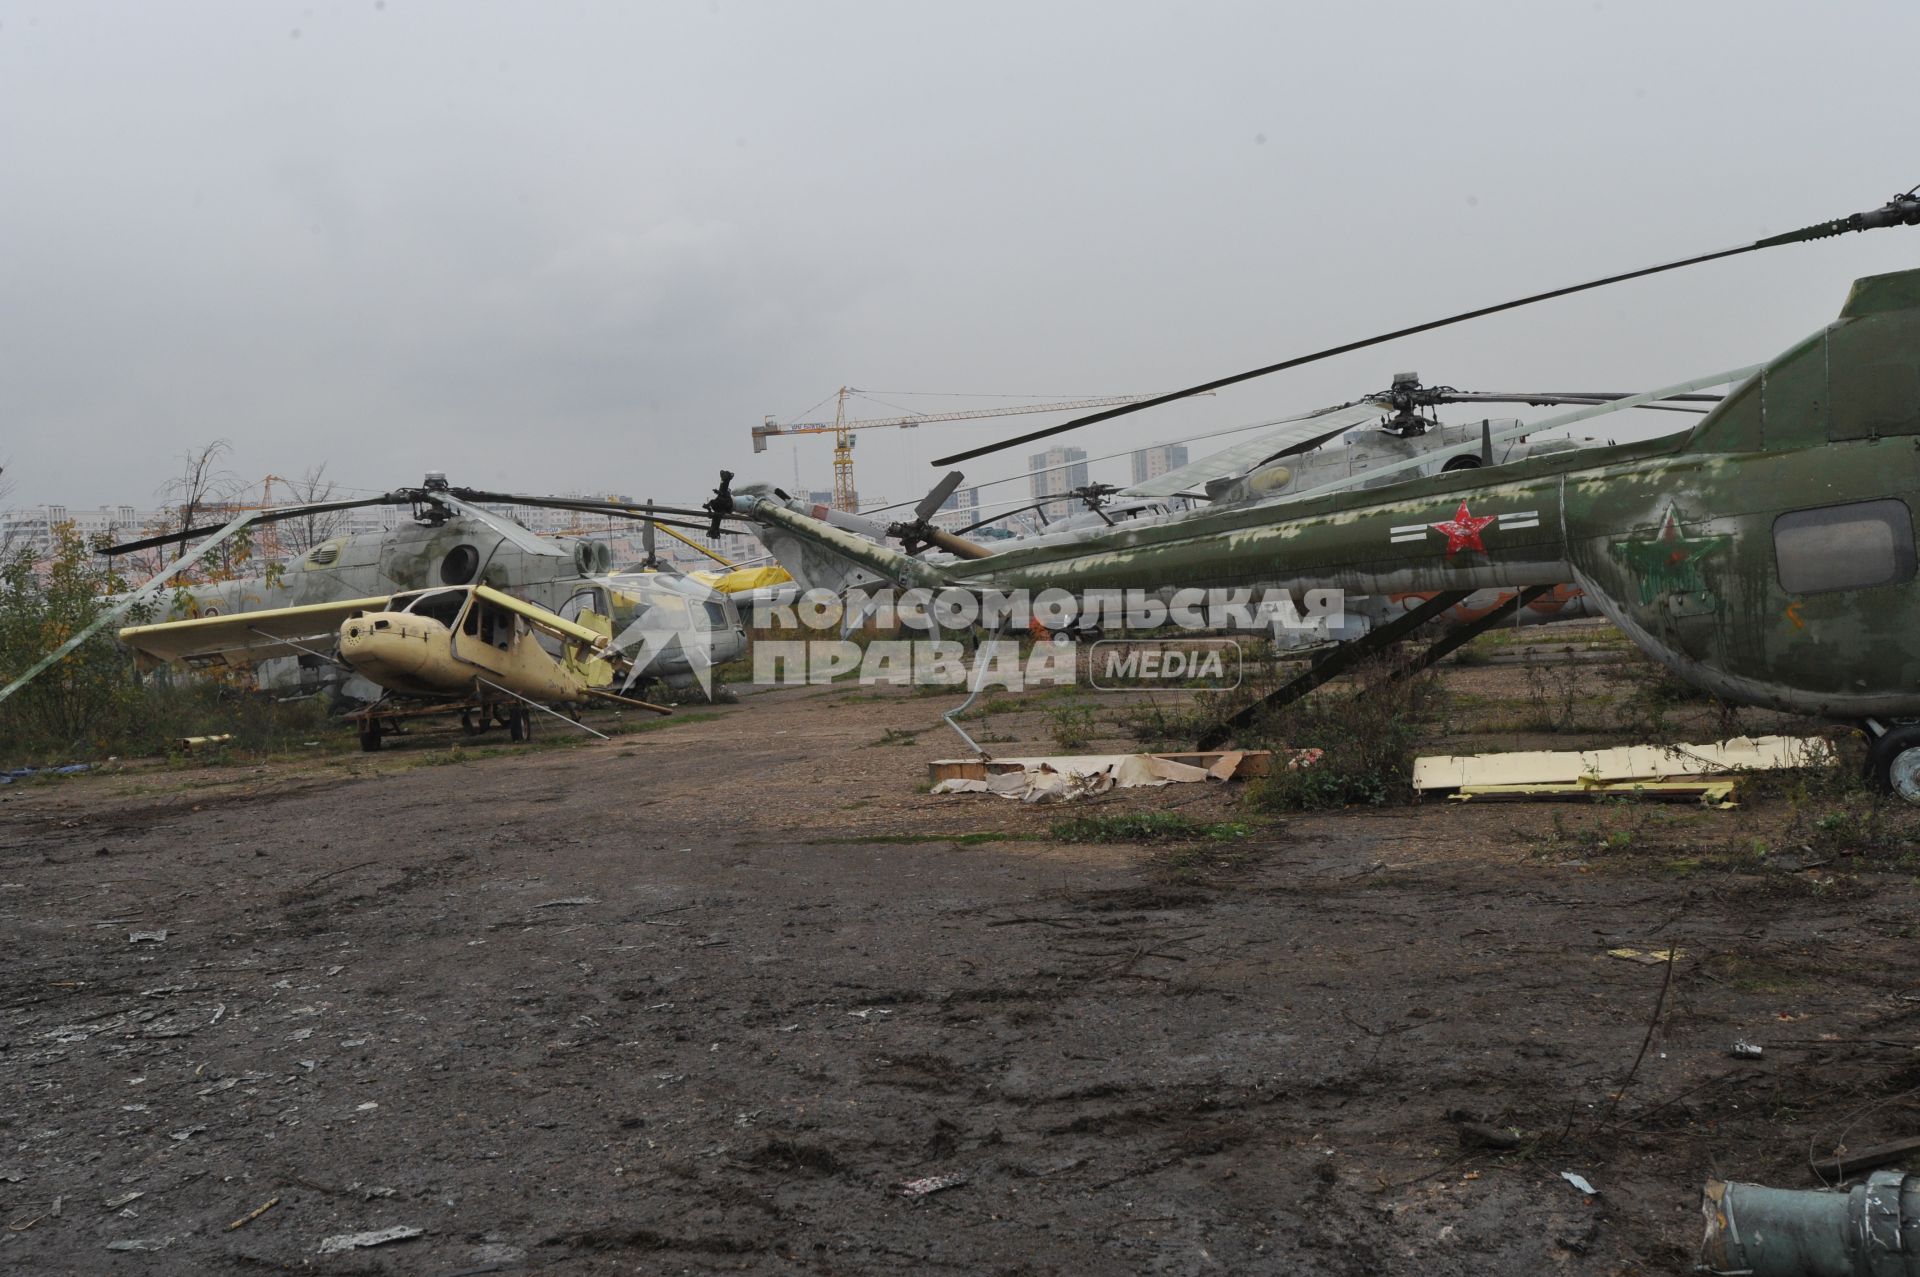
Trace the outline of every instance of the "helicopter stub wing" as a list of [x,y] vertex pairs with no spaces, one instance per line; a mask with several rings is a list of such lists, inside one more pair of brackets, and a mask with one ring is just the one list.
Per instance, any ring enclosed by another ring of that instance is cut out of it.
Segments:
[[1287,420],[1240,443],[1121,490],[1120,496],[1163,497],[1201,489],[1210,481],[1238,477],[1269,458],[1313,447],[1351,428],[1381,418],[1383,410],[1371,401],[1325,409],[1307,416]]
[[355,612],[385,609],[392,596],[382,595],[311,605],[217,615],[123,628],[117,632],[120,641],[152,661],[216,661],[230,665],[304,654],[317,643],[329,648],[342,622]]

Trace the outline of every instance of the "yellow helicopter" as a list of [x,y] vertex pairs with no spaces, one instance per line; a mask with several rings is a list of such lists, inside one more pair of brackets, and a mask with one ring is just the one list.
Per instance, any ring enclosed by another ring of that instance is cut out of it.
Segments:
[[[149,663],[180,661],[196,666],[225,665],[237,668],[267,659],[305,653],[338,662],[382,687],[387,694],[376,704],[354,713],[363,750],[379,750],[383,736],[399,730],[397,720],[419,714],[457,712],[470,733],[501,723],[516,741],[531,737],[531,710],[601,699],[669,715],[671,709],[607,691],[624,659],[612,652],[611,619],[587,610],[575,621],[485,585],[475,584],[129,627],[117,636]],[[426,702],[422,707],[402,708],[393,697]],[[314,650],[314,643],[331,644],[331,655]]]

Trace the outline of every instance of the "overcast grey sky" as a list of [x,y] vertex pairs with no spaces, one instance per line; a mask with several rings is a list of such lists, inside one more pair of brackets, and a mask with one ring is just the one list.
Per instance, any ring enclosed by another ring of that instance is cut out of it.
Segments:
[[[17,502],[147,502],[187,448],[224,435],[240,474],[293,473],[322,460],[345,483],[382,490],[443,467],[457,483],[697,499],[723,466],[786,483],[829,484],[830,442],[806,438],[751,457],[748,430],[767,412],[790,418],[838,387],[1068,396],[1153,392],[1508,296],[1726,245],[1877,204],[1920,180],[1911,80],[1920,4],[1882,3],[979,3],[245,2],[0,0],[0,453]],[[1766,358],[1832,316],[1853,276],[1920,265],[1920,230],[1894,230],[1735,259],[1381,348],[1067,437],[1095,453],[1350,399],[1406,367],[1464,388],[1642,388]],[[1030,417],[864,435],[857,458],[863,495],[911,499],[937,478],[930,457],[1046,420]],[[1012,455],[972,463],[977,480],[1020,469]]]

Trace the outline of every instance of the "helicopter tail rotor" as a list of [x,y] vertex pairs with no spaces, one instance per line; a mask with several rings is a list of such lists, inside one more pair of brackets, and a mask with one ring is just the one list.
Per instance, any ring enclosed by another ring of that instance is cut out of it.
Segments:
[[964,479],[963,472],[955,470],[945,475],[914,507],[913,520],[893,524],[888,529],[888,535],[902,541],[903,552],[913,556],[933,542],[935,530],[930,520],[945,504]]
[[723,469],[720,473],[720,480],[714,491],[714,496],[702,506],[710,517],[708,535],[710,539],[718,539],[721,534],[721,519],[736,512],[731,486],[734,472]]

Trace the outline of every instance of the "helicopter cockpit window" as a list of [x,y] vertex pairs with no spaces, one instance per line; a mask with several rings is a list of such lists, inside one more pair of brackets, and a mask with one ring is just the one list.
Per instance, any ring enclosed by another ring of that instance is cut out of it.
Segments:
[[489,603],[481,603],[473,610],[480,613],[481,637],[484,642],[503,650],[509,648],[515,627],[515,613]]
[[1905,503],[1895,498],[1792,512],[1778,517],[1773,524],[1779,583],[1789,593],[1806,594],[1898,584],[1915,578],[1916,550],[1911,513]]
[[413,596],[400,610],[411,614],[430,618],[450,627],[459,619],[460,610],[467,601],[467,592],[448,590],[423,592]]
[[721,603],[708,600],[703,603],[708,630],[722,630],[728,628],[728,621],[724,607]]

